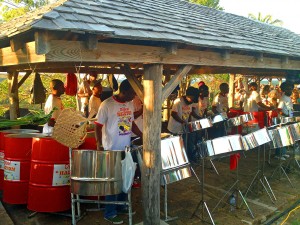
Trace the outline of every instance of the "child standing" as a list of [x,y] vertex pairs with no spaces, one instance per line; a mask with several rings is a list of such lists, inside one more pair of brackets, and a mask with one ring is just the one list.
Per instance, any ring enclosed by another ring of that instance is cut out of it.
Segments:
[[50,83],[50,86],[51,94],[49,95],[44,108],[45,114],[49,114],[55,107],[56,109],[53,113],[51,118],[49,119],[48,123],[44,125],[43,129],[43,133],[50,134],[48,135],[52,134],[53,128],[55,124],[56,120],[60,114],[63,109],[63,106],[61,98],[60,98],[62,94],[64,94],[65,91],[64,84],[61,80],[57,79],[53,79]]

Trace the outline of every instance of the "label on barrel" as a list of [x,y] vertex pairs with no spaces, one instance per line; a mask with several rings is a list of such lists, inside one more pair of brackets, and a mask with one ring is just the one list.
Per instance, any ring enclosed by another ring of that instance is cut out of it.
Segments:
[[20,164],[22,164],[18,161],[14,161],[4,160],[4,180],[20,181]]
[[0,152],[0,170],[4,170],[4,152]]
[[70,169],[69,164],[54,164],[53,177],[52,186],[59,186],[70,185]]

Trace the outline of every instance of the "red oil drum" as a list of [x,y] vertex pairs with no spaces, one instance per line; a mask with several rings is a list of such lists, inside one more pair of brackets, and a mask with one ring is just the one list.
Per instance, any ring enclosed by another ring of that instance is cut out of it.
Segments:
[[28,195],[28,186],[30,171],[30,164],[32,144],[32,136],[25,134],[9,134],[5,136],[4,165],[4,171],[3,194],[3,202],[11,204],[26,204]]
[[0,148],[0,190],[3,190],[4,174],[4,148],[2,151]]
[[0,131],[0,190],[3,190],[4,174],[4,151],[5,135],[10,134],[28,133],[36,133],[40,132],[38,130],[26,129],[11,129],[7,130],[4,130]]
[[50,137],[45,138],[33,138],[32,145],[32,153],[30,175],[28,199],[27,209],[38,212],[57,212],[69,210],[71,206],[70,187],[69,153],[69,148],[59,143]]

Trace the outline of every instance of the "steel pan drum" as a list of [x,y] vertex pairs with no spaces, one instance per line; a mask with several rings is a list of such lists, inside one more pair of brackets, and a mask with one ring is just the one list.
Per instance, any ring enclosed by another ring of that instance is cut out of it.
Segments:
[[296,121],[295,117],[281,117],[281,123],[286,124],[284,123],[296,122]]
[[277,129],[272,129],[274,130],[269,130],[268,132],[271,139],[272,140],[271,144],[271,148],[278,148],[283,147],[282,144],[279,132]]
[[282,144],[282,146],[289,146],[294,144],[295,142],[294,135],[293,137],[293,132],[290,127],[291,126],[285,126],[278,129],[278,130]]
[[270,137],[269,136],[268,132],[266,128],[264,128],[259,130],[258,130],[252,133],[256,141],[259,146],[267,143],[271,141]]
[[252,113],[246,113],[248,114],[244,114],[240,116],[242,119],[243,123],[246,123],[250,121],[254,120],[254,117]]
[[229,127],[239,126],[239,125],[243,124],[242,116],[237,116],[239,117],[236,117],[228,119],[227,123]]
[[295,140],[296,141],[300,140],[300,123],[296,123],[289,126],[292,126],[294,130]]
[[219,137],[221,138],[216,138],[212,140],[212,144],[215,155],[217,155],[231,152],[232,150],[229,139],[226,137]]
[[259,146],[253,134],[254,133],[249,133],[251,134],[248,134],[244,136],[243,137],[243,142],[247,144],[244,144],[245,148],[245,150],[249,150],[255,148]]
[[191,132],[198,131],[196,130],[201,130],[201,125],[200,120],[196,120],[198,121],[189,122],[187,126],[188,127],[188,131]]
[[226,113],[222,112],[224,113],[220,113],[220,114],[215,116],[213,119],[213,123],[216,123],[224,121],[228,118]]
[[238,151],[245,150],[242,140],[241,135],[229,135],[231,136],[227,136],[225,137],[229,140],[231,147],[232,151]]
[[205,119],[201,119],[200,122],[202,129],[204,129],[209,128],[213,126],[213,124],[211,120],[207,118],[203,118]]
[[117,150],[109,151],[81,150],[73,150],[71,160],[71,193],[87,196],[92,196],[111,195],[118,194],[122,192],[122,180],[121,157],[122,151]]

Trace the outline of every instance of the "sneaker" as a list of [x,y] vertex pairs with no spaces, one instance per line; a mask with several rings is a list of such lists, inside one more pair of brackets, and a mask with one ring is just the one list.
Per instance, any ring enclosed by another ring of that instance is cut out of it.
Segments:
[[[129,212],[128,207],[126,207],[122,209],[117,211],[118,214],[121,215],[129,215]],[[134,211],[132,211],[132,215],[135,215],[137,213]]]
[[287,159],[283,157],[284,156],[278,157],[280,156],[276,156],[273,158],[284,161]]
[[132,185],[132,188],[136,189],[141,188],[141,183],[139,181],[135,180],[134,181]]
[[287,158],[291,157],[289,156],[291,155],[285,154],[283,155],[282,156],[282,157]]
[[113,224],[123,224],[123,220],[116,215],[114,217],[108,218],[104,217],[104,219],[112,223]]

